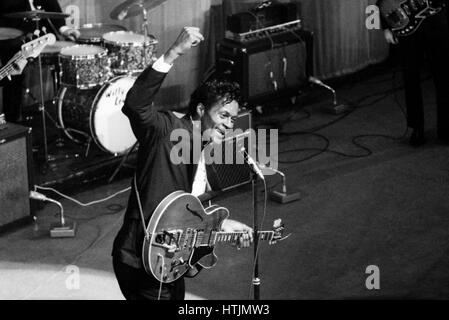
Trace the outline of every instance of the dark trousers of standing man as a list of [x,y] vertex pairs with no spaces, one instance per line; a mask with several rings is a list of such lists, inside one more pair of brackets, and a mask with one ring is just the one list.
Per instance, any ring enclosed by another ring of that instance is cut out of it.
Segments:
[[449,74],[449,32],[448,21],[446,12],[442,12],[427,19],[414,34],[399,39],[399,52],[402,63],[407,111],[407,118],[408,126],[416,130],[424,130],[424,119],[423,100],[421,86],[420,70],[426,54],[430,65],[436,92],[437,116],[437,132],[439,138],[449,140],[449,86],[446,80]]
[[184,300],[185,296],[185,287],[184,278],[181,278],[174,282],[167,284],[162,284],[152,276],[146,273],[146,271],[142,268],[136,269],[120,261],[115,256],[113,259],[113,265],[114,271],[122,293],[127,300]]

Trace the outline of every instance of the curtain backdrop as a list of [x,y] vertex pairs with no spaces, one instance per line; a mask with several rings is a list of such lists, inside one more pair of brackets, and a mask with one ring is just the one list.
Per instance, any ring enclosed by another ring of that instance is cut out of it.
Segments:
[[[182,27],[190,25],[200,27],[207,39],[203,45],[180,58],[168,76],[162,88],[157,102],[164,106],[176,107],[185,105],[192,91],[202,79],[204,72],[213,65],[215,54],[215,43],[223,38],[226,15],[246,10],[259,1],[252,0],[168,0],[149,12],[149,17],[151,32],[158,40],[158,55],[162,54],[175,39]],[[301,16],[305,28],[315,33],[315,75],[322,78],[328,78],[354,72],[368,65],[384,60],[388,54],[388,47],[383,38],[381,31],[367,29],[365,25],[366,15],[365,8],[375,0],[300,0],[301,8]],[[105,23],[125,26],[129,31],[140,32],[142,20],[140,16],[120,21],[110,19],[109,14],[115,6],[123,2],[122,0],[59,0],[64,11],[74,13],[75,19],[69,18],[66,23],[77,26],[89,23]]]
[[389,48],[383,36],[383,32],[379,30],[368,30],[365,23],[367,16],[365,12],[368,5],[377,2],[374,0],[301,0],[302,6],[302,16],[304,23],[304,27],[314,32],[315,36],[315,71],[318,76],[324,78],[333,77],[354,72],[374,63],[377,63],[385,59],[388,55]]

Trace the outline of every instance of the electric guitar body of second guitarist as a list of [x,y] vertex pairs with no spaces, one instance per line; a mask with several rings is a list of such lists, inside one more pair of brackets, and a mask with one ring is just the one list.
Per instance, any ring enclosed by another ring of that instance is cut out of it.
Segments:
[[383,20],[396,37],[407,36],[413,34],[427,18],[431,17],[441,12],[446,5],[446,0],[379,0],[377,3]]

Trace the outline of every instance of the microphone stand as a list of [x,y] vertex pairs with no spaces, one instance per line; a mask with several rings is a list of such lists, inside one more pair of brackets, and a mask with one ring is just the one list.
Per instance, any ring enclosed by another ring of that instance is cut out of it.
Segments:
[[258,166],[257,162],[246,152],[245,147],[243,147],[239,150],[243,153],[245,161],[251,169],[252,179],[253,207],[253,221],[254,243],[254,272],[252,282],[253,287],[254,291],[254,300],[260,300],[260,287],[261,281],[259,277],[258,249],[259,238],[259,234],[258,225],[259,225],[258,218],[258,205],[257,207],[258,199],[258,190],[257,185],[258,175],[260,179],[264,179],[263,173]]
[[76,225],[76,221],[67,221],[64,216],[64,211],[63,207],[61,203],[53,199],[49,198],[42,194],[38,192],[34,191],[30,191],[29,198],[40,201],[47,201],[57,205],[60,210],[60,222],[56,223],[52,223],[50,227],[50,235],[52,238],[71,237],[75,236]]
[[257,204],[258,200],[257,175],[256,173],[252,172],[252,182],[253,204],[253,220],[254,242],[254,273],[252,281],[253,288],[254,300],[260,300],[260,289],[261,281],[259,277],[258,249],[258,208]]
[[332,92],[333,98],[333,106],[324,108],[326,112],[328,112],[337,115],[342,113],[348,111],[348,106],[344,104],[340,104],[338,103],[336,91],[333,88],[319,80],[313,77],[309,77],[309,82],[310,82],[317,85],[322,87]]
[[281,191],[274,190],[270,192],[270,199],[279,203],[283,204],[298,200],[301,198],[302,194],[300,191],[292,192],[287,193],[287,188],[286,175],[281,171],[274,168],[265,166],[265,165],[260,164],[258,165],[264,169],[270,170],[278,174],[282,177],[282,187]]

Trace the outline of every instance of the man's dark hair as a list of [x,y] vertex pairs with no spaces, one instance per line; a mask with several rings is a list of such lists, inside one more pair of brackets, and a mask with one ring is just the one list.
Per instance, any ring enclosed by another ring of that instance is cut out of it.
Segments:
[[196,112],[196,109],[199,103],[203,104],[206,110],[208,110],[216,103],[224,99],[224,104],[228,103],[234,100],[240,103],[240,87],[238,83],[232,80],[228,77],[221,75],[216,75],[211,77],[202,83],[192,94],[190,100],[188,113],[193,116]]

